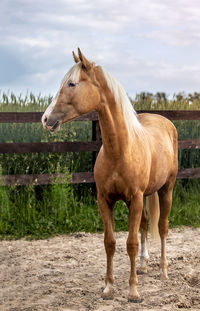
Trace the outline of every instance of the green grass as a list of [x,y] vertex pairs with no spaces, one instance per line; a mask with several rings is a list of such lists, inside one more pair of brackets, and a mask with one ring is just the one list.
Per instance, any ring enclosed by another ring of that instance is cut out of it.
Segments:
[[[74,192],[74,186],[67,184],[63,185],[55,184],[55,185],[39,187],[35,186],[26,187],[26,192],[23,187],[16,187],[11,189],[1,186],[0,189],[0,238],[20,238],[25,237],[30,239],[37,238],[46,238],[55,235],[73,232],[103,232],[103,225],[95,197],[90,194],[88,196],[77,198]],[[189,182],[185,187],[181,181],[178,181],[175,186],[173,204],[169,219],[169,226],[172,227],[179,225],[188,225],[196,227],[200,227],[200,207],[199,184],[195,181]],[[115,231],[128,231],[128,207],[120,200],[115,207]]]
[[173,206],[170,215],[169,219],[170,225],[171,227],[179,225],[187,225],[191,226],[198,227],[200,226],[200,184],[198,180],[182,181],[178,180],[176,183],[173,196]]
[[[58,184],[45,186],[24,186],[8,187],[0,186],[0,238],[44,238],[54,235],[77,231],[96,232],[103,230],[103,225],[93,190],[93,185],[89,184],[69,185],[67,179],[65,185]],[[32,154],[0,154],[0,174],[35,174],[92,171],[92,153],[34,153]],[[90,141],[92,134],[91,122],[70,122],[62,127],[53,137],[49,132],[44,130],[41,124],[0,124],[0,142],[19,142],[62,141]],[[170,228],[179,225],[185,225],[200,226],[200,180],[178,180],[175,187],[173,205],[169,219]],[[133,102],[135,109],[200,109],[200,94],[194,93],[187,96],[183,94],[174,95],[173,99],[168,99],[165,94],[159,93],[155,95],[142,93],[136,96]],[[51,96],[46,97],[36,96],[29,94],[24,98],[9,94],[0,93],[0,111],[44,111],[52,100]],[[176,121],[176,125],[180,139],[200,138],[200,121]],[[179,154],[179,168],[200,167],[200,150],[182,150]],[[128,210],[124,203],[120,201],[116,205],[115,209],[116,231],[128,231]]]

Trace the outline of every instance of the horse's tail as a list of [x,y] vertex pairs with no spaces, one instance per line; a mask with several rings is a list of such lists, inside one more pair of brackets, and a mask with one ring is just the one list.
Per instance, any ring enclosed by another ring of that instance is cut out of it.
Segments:
[[156,240],[159,239],[158,223],[160,215],[160,209],[158,193],[156,192],[151,195],[147,197],[147,207],[149,211],[150,217],[150,228],[151,238]]

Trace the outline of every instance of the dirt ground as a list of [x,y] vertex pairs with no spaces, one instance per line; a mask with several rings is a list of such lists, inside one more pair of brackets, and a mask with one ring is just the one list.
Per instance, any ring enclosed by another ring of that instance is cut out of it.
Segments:
[[103,288],[106,263],[103,241],[103,234],[89,234],[81,233],[56,237],[47,240],[29,241],[24,240],[12,241],[0,241],[0,311],[28,311],[39,310],[48,311],[52,310],[59,311],[82,311],[91,310],[100,311],[159,310],[200,310],[200,229],[184,228],[170,230],[167,242],[167,249],[169,268],[169,280],[162,282],[159,277],[159,262],[160,248],[159,243],[149,241],[150,262],[148,274],[138,276],[139,280],[138,290],[143,300],[139,303],[132,303],[127,301],[129,270],[129,259],[126,252],[126,243],[127,233],[116,233],[117,249],[114,262],[115,274],[114,299],[110,300],[102,300],[101,293]]

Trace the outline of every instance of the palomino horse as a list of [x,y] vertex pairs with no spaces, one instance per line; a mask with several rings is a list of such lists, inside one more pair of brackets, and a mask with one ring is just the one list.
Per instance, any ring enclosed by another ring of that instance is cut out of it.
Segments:
[[[141,240],[142,244],[141,251],[141,263],[143,270],[146,270],[146,263],[148,259],[148,253],[146,247],[147,226],[145,209],[143,209],[143,197],[151,195],[154,200],[154,206],[151,206],[151,225],[158,227],[161,240],[161,253],[160,268],[162,280],[167,278],[166,239],[168,232],[168,216],[172,203],[172,193],[178,169],[177,152],[177,132],[173,124],[165,118],[159,115],[143,113],[137,116],[123,87],[105,70],[86,59],[86,58],[78,48],[79,57],[73,54],[76,63],[64,77],[60,89],[52,103],[43,114],[42,121],[45,128],[53,132],[58,129],[60,125],[86,113],[96,110],[98,111],[103,143],[96,161],[94,172],[98,196],[98,204],[104,224],[104,241],[107,258],[106,286],[103,292],[104,299],[112,296],[113,276],[113,259],[116,241],[114,234],[114,206],[117,200],[122,200],[127,204],[129,211],[129,232],[127,242],[127,250],[131,264],[129,300],[136,301],[139,297],[137,290],[136,258],[138,251],[138,233],[141,222],[142,229]],[[158,209],[160,209],[159,222],[154,220],[158,215]]]

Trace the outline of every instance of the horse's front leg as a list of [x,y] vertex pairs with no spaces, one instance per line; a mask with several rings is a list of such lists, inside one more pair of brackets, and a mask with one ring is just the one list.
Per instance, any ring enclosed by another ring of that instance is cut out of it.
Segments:
[[112,290],[114,281],[113,270],[113,259],[115,251],[116,239],[115,241],[114,230],[114,205],[109,205],[105,199],[100,195],[98,195],[98,206],[103,220],[104,226],[104,242],[107,258],[107,267],[106,276],[105,280],[106,286],[103,292],[102,297],[106,299],[112,298]]
[[143,207],[143,194],[141,193],[137,193],[133,198],[129,206],[129,233],[127,241],[127,251],[130,258],[131,268],[130,280],[129,281],[130,287],[129,296],[128,298],[130,301],[137,302],[139,298],[139,293],[138,295],[137,287],[138,281],[136,271],[136,257],[138,253],[138,233],[140,225]]

